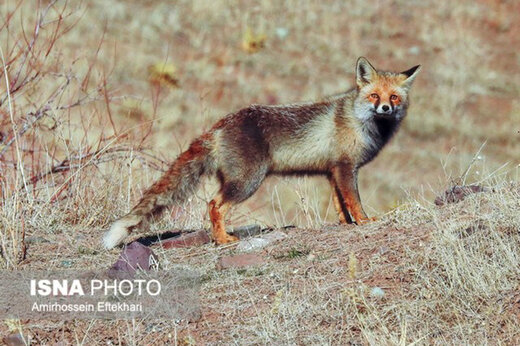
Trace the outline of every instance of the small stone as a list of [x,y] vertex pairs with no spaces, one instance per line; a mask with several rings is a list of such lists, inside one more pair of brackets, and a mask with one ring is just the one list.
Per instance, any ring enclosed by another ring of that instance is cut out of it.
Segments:
[[295,225],[285,225],[287,226],[283,226],[279,229],[285,230],[297,228]]
[[258,250],[263,248],[269,244],[270,242],[269,240],[261,238],[252,238],[250,239],[245,239],[241,240],[237,246],[237,251],[242,252],[249,252]]
[[279,39],[283,40],[284,39],[288,36],[289,32],[289,30],[287,28],[283,27],[277,27],[275,32]]
[[378,287],[373,287],[370,293],[371,297],[378,298],[383,298],[385,294],[384,290],[382,288]]
[[152,269],[153,265],[158,263],[157,257],[152,250],[138,242],[133,242],[126,246],[125,246],[119,258],[109,270],[109,277],[128,277],[133,278],[137,269],[141,270],[148,271]]
[[233,229],[232,233],[231,231],[230,233],[236,236],[240,239],[241,239],[254,236],[259,234],[263,231],[262,230],[261,226],[256,224],[252,224],[250,225],[240,226]]
[[3,341],[5,345],[10,346],[24,346],[27,344],[28,344],[20,333],[15,333],[17,334],[11,334],[3,338]]
[[409,51],[409,53],[413,55],[417,55],[420,54],[421,50],[419,46],[414,46],[410,47],[408,51]]
[[61,263],[62,266],[65,267],[71,267],[73,263],[73,261],[71,260],[62,260]]
[[205,230],[200,230],[192,233],[183,234],[177,237],[167,239],[160,242],[160,244],[164,249],[175,248],[185,248],[195,246],[200,246],[209,243],[211,240],[209,236]]
[[390,248],[386,246],[382,246],[378,249],[380,250],[378,251],[380,255],[384,255],[390,251]]
[[285,239],[287,236],[286,234],[280,231],[273,231],[262,236],[262,238],[267,240],[271,242],[273,242]]
[[272,243],[286,238],[287,236],[286,234],[280,231],[273,231],[275,232],[268,233],[256,238],[250,238],[241,240],[236,249],[241,252],[249,252],[261,249]]
[[151,333],[151,332],[155,333],[160,332],[164,329],[163,328],[160,324],[151,324],[147,326],[146,327],[145,329],[146,333]]
[[92,255],[97,255],[98,253],[98,251],[94,249],[90,248],[81,245],[79,246],[78,247],[78,252],[79,254]]
[[261,255],[257,253],[251,253],[249,254],[243,254],[231,256],[225,256],[220,258],[217,262],[216,266],[218,270],[231,269],[241,269],[261,265],[265,263],[265,258]]
[[485,192],[486,190],[485,188],[478,185],[469,185],[465,186],[455,186],[445,191],[444,195],[437,197],[434,201],[437,206],[442,206],[446,204],[452,203],[456,203],[461,201],[467,196],[474,193]]

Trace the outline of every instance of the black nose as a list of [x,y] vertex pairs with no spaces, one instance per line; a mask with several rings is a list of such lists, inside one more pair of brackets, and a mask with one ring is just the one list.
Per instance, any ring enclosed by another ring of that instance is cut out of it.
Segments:
[[384,112],[385,110],[385,112],[389,110],[389,106],[387,105],[383,105],[382,108]]

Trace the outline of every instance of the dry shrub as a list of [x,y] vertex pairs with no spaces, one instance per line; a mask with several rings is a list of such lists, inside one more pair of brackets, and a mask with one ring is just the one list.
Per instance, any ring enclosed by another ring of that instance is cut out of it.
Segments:
[[163,170],[166,163],[143,150],[143,144],[148,133],[142,132],[136,137],[131,130],[118,130],[112,118],[112,102],[117,96],[109,86],[109,75],[98,65],[98,56],[103,45],[103,36],[99,37],[97,49],[89,54],[71,57],[60,42],[72,32],[80,19],[82,10],[70,2],[54,1],[40,2],[35,12],[27,11],[27,7],[34,10],[33,5],[23,1],[11,5],[0,23],[0,41],[2,68],[0,72],[0,197],[0,238],[2,267],[11,268],[25,259],[25,235],[60,232],[72,227],[91,227],[104,225],[121,206],[128,207],[120,198],[128,194],[132,171],[124,166],[132,162],[140,162],[154,169]]

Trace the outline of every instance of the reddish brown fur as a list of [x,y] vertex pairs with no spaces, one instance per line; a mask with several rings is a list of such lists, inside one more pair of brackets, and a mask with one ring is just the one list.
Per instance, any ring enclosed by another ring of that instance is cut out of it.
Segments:
[[188,150],[182,153],[178,158],[176,162],[177,164],[170,167],[167,174],[163,175],[158,181],[154,183],[151,187],[144,195],[154,195],[162,193],[169,190],[171,186],[171,176],[178,175],[180,174],[180,168],[184,167],[187,163],[193,160],[198,157],[202,156],[206,154],[208,150],[203,145],[204,141],[208,141],[211,137],[211,133],[206,133],[199,138],[192,142]]

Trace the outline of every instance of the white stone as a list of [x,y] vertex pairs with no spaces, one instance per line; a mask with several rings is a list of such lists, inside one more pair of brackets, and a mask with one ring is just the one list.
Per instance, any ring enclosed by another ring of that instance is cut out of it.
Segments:
[[382,288],[378,287],[375,287],[371,290],[370,294],[372,297],[377,298],[383,298],[385,294],[384,290]]
[[237,246],[237,250],[241,252],[249,252],[261,249],[266,246],[271,242],[267,240],[260,238],[249,238],[251,239],[247,239],[241,240]]
[[285,239],[287,236],[286,234],[280,231],[275,231],[268,233],[258,237],[241,240],[237,246],[237,250],[241,252],[249,252],[261,249],[274,242]]

